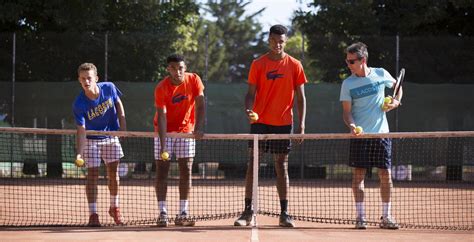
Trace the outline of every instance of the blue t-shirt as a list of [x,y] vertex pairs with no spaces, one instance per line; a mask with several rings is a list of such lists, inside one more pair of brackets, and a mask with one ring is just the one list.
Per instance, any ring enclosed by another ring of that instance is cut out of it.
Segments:
[[355,124],[362,127],[365,133],[389,133],[389,127],[385,113],[381,108],[385,94],[385,87],[391,88],[396,81],[384,68],[370,68],[370,72],[368,76],[364,77],[357,77],[356,75],[352,75],[343,81],[340,94],[340,101],[351,101],[352,106],[351,111]]
[[[82,90],[73,103],[73,111],[77,125],[81,126],[85,125],[85,130],[108,131],[115,131],[119,130],[120,126],[115,105],[117,101],[122,94],[118,88],[111,82],[96,83],[99,88],[99,97],[94,100],[88,98]],[[88,138],[99,139],[106,137],[92,136],[94,137],[88,136]]]

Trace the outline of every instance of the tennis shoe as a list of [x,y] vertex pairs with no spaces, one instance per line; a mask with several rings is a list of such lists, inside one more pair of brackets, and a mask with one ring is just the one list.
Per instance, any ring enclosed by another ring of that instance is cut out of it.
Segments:
[[123,218],[118,207],[110,207],[109,211],[108,211],[110,216],[113,218],[116,225],[123,225]]
[[358,229],[367,229],[367,223],[365,218],[363,217],[357,217],[356,219],[355,228]]
[[100,227],[101,225],[99,219],[99,217],[97,213],[94,213],[90,215],[88,225],[90,227]]
[[244,210],[240,217],[234,222],[234,226],[249,226],[252,221],[253,215],[253,211],[251,210]]
[[195,221],[188,217],[188,214],[185,212],[180,213],[182,214],[176,215],[175,221],[175,225],[180,226],[193,226],[195,225]]
[[286,212],[282,212],[280,215],[279,220],[279,226],[284,227],[295,227],[295,224],[290,215]]
[[167,227],[168,225],[168,218],[167,213],[162,211],[159,216],[158,220],[157,221],[157,226],[160,227]]
[[380,228],[385,229],[392,229],[394,230],[399,229],[399,226],[393,218],[389,216],[390,217],[381,217],[381,219]]

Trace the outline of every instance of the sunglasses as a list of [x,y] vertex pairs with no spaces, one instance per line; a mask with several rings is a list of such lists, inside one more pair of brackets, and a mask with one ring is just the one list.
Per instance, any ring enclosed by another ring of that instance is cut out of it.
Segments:
[[354,59],[350,59],[352,60],[347,59],[345,60],[347,64],[351,64],[351,65],[355,63],[357,61],[359,61],[363,58],[358,58]]

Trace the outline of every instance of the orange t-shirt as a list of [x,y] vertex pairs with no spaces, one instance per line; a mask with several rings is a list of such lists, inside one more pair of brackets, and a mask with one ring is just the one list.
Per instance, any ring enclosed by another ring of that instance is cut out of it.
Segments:
[[293,116],[292,108],[294,101],[294,92],[297,87],[307,82],[301,63],[296,59],[287,54],[282,60],[271,60],[266,54],[253,61],[249,74],[248,83],[256,86],[256,94],[252,110],[256,112],[259,116],[257,123],[261,123],[276,126],[291,125]]
[[[166,111],[167,125],[167,132],[173,132],[188,133],[194,131],[195,119],[195,97],[203,94],[204,86],[199,76],[194,73],[184,73],[184,82],[177,86],[173,85],[169,76],[168,76],[157,84],[154,94],[155,100],[155,107],[164,109]],[[155,113],[154,121],[155,131],[158,131],[158,114]]]

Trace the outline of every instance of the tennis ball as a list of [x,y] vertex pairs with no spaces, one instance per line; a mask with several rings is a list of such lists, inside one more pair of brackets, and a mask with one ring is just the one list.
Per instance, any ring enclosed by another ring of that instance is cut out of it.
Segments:
[[167,160],[169,159],[169,153],[165,151],[163,152],[162,152],[161,156],[162,160],[166,161]]
[[81,158],[79,158],[75,160],[75,164],[77,167],[81,167],[84,166],[85,161]]
[[384,101],[382,105],[381,104],[381,108],[384,112],[385,111],[388,109],[387,105],[391,103],[392,103],[392,97],[388,96],[384,98]]
[[252,122],[254,122],[258,120],[259,118],[258,114],[254,112],[251,112],[249,115],[250,118]]
[[363,132],[363,128],[361,126],[357,126],[355,129],[355,133],[357,134],[361,134]]

